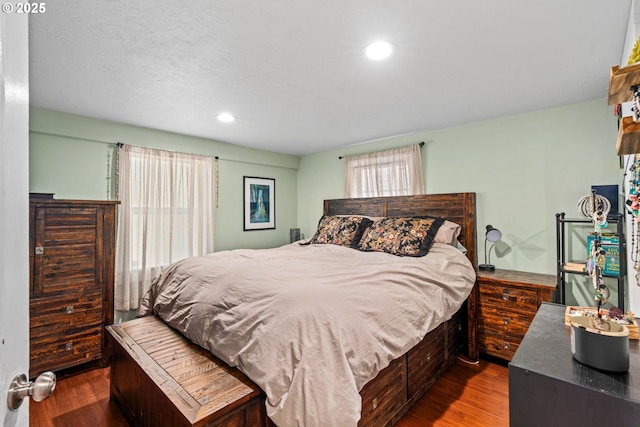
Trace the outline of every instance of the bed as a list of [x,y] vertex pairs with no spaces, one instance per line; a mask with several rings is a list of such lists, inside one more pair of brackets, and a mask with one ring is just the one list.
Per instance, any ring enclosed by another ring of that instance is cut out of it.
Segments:
[[[470,359],[477,359],[475,310],[478,293],[474,285],[476,259],[475,193],[456,193],[438,195],[325,200],[322,218],[349,217],[369,218],[359,228],[366,233],[378,224],[377,219],[405,217],[439,217],[461,225],[457,240],[467,249],[466,258],[452,244],[432,243],[426,257],[396,256],[375,251],[371,253],[339,245],[313,244],[306,246],[296,243],[269,250],[237,250],[181,261],[164,270],[141,302],[140,316],[153,315],[229,365],[237,367],[263,390],[267,417],[259,417],[264,424],[283,426],[302,425],[343,426],[356,425],[377,426],[392,425],[437,379],[464,349]],[[443,270],[432,285],[416,285],[413,280],[420,280],[434,269]],[[247,278],[262,274],[260,280],[249,286]],[[252,273],[247,265],[257,266],[260,273]],[[382,279],[372,288],[372,278]],[[204,286],[207,281],[216,282],[216,286]],[[284,348],[275,341],[285,341]],[[212,257],[218,262],[212,267]]]

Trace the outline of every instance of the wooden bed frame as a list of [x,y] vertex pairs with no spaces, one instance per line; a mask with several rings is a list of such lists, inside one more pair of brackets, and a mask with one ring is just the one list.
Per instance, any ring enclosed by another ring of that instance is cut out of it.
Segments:
[[[111,374],[111,398],[116,400],[133,426],[215,426],[258,427],[275,425],[265,416],[263,393],[236,369],[228,366],[159,321],[142,318],[107,328],[114,346]],[[478,359],[477,336],[477,286],[473,291],[461,309],[451,318],[432,331],[418,344],[383,370],[361,390],[362,408],[359,426],[376,427],[393,425],[437,380],[464,350],[471,360]],[[467,256],[476,268],[476,232],[475,193],[454,193],[449,194],[325,200],[323,213],[329,215],[406,216],[435,216],[448,219],[461,225],[460,241],[468,250]],[[162,337],[162,342],[156,346],[157,337]]]

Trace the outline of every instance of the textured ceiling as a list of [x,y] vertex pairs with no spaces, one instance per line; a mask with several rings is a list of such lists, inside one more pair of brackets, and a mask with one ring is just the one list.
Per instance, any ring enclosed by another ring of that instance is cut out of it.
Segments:
[[[66,0],[48,3],[45,14],[30,16],[30,92],[33,106],[207,138],[271,151],[299,155],[329,150],[356,143],[420,131],[435,130],[471,122],[589,100],[607,95],[609,68],[620,60],[632,0],[429,0],[335,0],[313,1],[287,0],[202,0],[184,1]],[[362,53],[368,42],[383,38],[395,45],[394,53],[387,61],[371,62]],[[218,122],[214,117],[221,111],[231,111],[238,119],[229,125]]]

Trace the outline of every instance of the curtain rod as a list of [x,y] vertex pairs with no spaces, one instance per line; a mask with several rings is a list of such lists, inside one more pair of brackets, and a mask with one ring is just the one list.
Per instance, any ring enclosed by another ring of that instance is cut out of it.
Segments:
[[51,132],[47,132],[34,130],[30,130],[31,133],[39,134],[43,135],[60,137],[64,138],[84,141],[88,141],[98,143],[110,145],[114,145],[118,144],[117,142],[109,141],[98,140],[94,139],[69,135],[55,133]]
[[[421,142],[418,144],[420,147],[421,149],[425,144],[425,142]],[[342,159],[347,156],[338,156],[338,159]],[[388,151],[386,150],[381,150],[384,151]]]
[[[87,141],[120,147],[124,144],[120,142],[106,141],[88,138],[62,134],[33,130],[29,132],[38,134],[58,137],[77,140],[83,141]],[[226,161],[264,166],[295,170],[298,168],[292,167],[282,166],[263,163],[246,161],[238,160],[234,159],[222,158],[218,156],[210,156],[204,155],[202,156],[213,157],[217,160],[221,160]],[[144,148],[153,148],[155,147],[150,147],[138,146]],[[181,153],[173,150],[165,150],[168,151],[173,151],[177,153]],[[185,154],[197,154],[195,153],[182,153]]]
[[[222,158],[218,156],[213,156],[201,155],[206,157],[212,157],[216,160],[219,160],[240,163],[249,164],[279,168],[290,169],[295,170],[298,168],[276,165],[263,163],[247,161],[239,160],[234,159]],[[194,154],[196,153],[188,153],[171,150],[164,150],[169,151],[176,153],[185,154]],[[122,147],[123,143],[117,142],[118,147]],[[152,147],[136,146],[143,148],[154,148]],[[201,154],[195,154],[200,156]]]
[[[177,154],[192,155],[214,158],[217,160],[219,156],[214,156],[203,154],[193,153],[183,152],[175,150],[170,150],[163,148],[152,147],[136,145],[132,144],[125,144],[128,145],[134,147],[151,149],[160,150],[168,152]],[[118,148],[122,148],[124,144],[125,143],[118,142],[117,145]]]
[[218,160],[247,164],[255,165],[272,167],[285,169],[298,170],[298,167],[283,166],[270,164],[255,162],[239,160],[234,159],[222,158],[221,158],[217,156],[215,158]]

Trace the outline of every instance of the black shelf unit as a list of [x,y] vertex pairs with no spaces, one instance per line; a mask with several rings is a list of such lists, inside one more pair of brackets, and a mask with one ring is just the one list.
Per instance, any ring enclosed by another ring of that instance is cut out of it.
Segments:
[[[564,268],[569,260],[567,260],[566,233],[567,229],[566,225],[571,223],[578,224],[582,223],[587,224],[592,224],[591,220],[587,218],[566,218],[564,212],[556,214],[557,265],[557,293],[558,303],[566,305],[565,292],[566,279],[568,274],[588,276],[588,273]],[[617,280],[618,301],[618,306],[624,313],[626,265],[626,257],[624,231],[624,222],[623,215],[620,213],[608,216],[607,220],[609,227],[615,224],[618,237],[618,248],[620,272],[618,276],[603,274],[603,277]]]

